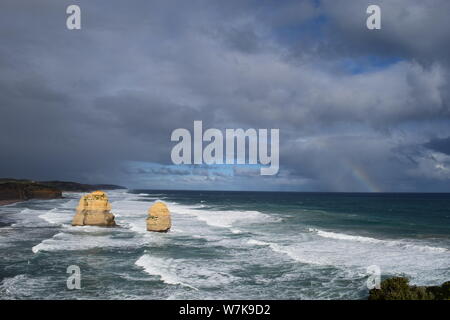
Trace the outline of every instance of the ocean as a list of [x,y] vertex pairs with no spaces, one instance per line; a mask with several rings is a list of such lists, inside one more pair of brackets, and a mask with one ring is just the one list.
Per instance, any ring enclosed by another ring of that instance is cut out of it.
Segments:
[[[379,266],[383,278],[394,276],[406,276],[416,285],[437,285],[450,280],[450,194],[279,193],[275,192],[237,192],[116,190],[107,191],[119,228],[75,227],[70,226],[81,193],[64,193],[64,199],[48,200],[34,200],[0,207],[0,299],[367,299],[368,266]],[[147,209],[157,200],[166,202],[172,214],[172,230],[168,233],[152,233],[146,231]],[[81,271],[81,290],[68,290],[66,283],[68,278],[67,267],[77,265]]]

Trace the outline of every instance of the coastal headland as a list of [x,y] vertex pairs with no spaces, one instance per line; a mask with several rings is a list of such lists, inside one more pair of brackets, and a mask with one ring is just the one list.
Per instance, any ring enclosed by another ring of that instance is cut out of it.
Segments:
[[83,184],[75,182],[61,181],[36,181],[24,179],[0,178],[0,205],[5,205],[32,199],[55,199],[62,198],[62,192],[88,192],[100,189],[107,190],[122,189],[126,189],[126,187],[111,184],[97,185]]

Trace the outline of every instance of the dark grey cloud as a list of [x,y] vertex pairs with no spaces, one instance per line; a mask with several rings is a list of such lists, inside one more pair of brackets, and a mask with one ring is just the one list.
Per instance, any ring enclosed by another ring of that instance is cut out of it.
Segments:
[[[417,60],[426,63],[438,60],[448,60],[447,52],[450,48],[448,33],[450,26],[448,15],[450,8],[450,2],[443,0],[422,1],[418,0],[398,1],[381,0],[376,2],[368,0],[357,1],[345,0],[336,1],[323,1],[323,11],[329,19],[330,25],[328,31],[342,41],[339,49],[350,55],[366,54],[377,55],[397,56]],[[376,32],[372,32],[359,26],[365,23],[365,16],[361,15],[370,4],[378,4],[382,10],[382,29]]]
[[[109,182],[122,183],[133,187],[303,190],[348,191],[448,191],[450,116],[449,98],[450,86],[448,53],[450,48],[449,2],[442,0],[377,1],[382,9],[382,30],[368,31],[365,27],[365,10],[371,1],[328,0],[324,1],[179,1],[76,1],[82,8],[82,31],[68,31],[65,27],[65,8],[73,1],[4,0],[0,13],[0,149],[0,175],[44,179],[69,179],[96,183]],[[261,177],[251,168],[236,167],[228,171],[211,167],[177,168],[170,167],[170,133],[177,128],[192,129],[193,120],[203,120],[204,127],[229,128],[280,128],[280,173],[273,177]],[[153,167],[132,165],[145,162]]]
[[426,147],[432,150],[449,155],[450,155],[450,137],[446,137],[446,138],[439,139],[441,138],[433,139],[431,140],[424,145]]

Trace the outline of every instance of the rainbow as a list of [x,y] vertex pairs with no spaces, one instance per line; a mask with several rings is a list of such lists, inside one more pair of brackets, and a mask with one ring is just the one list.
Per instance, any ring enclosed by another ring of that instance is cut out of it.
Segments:
[[382,192],[382,189],[378,186],[376,184],[365,171],[359,167],[353,164],[349,163],[350,172],[352,173],[353,178],[357,181],[363,186],[364,186],[367,191],[372,192]]

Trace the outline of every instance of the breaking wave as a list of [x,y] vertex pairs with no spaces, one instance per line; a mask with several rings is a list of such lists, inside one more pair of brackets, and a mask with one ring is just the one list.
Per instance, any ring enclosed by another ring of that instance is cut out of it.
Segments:
[[339,240],[350,241],[354,241],[358,242],[365,243],[379,244],[389,246],[397,246],[402,247],[406,249],[410,249],[422,251],[432,251],[441,253],[449,251],[446,248],[423,245],[412,244],[405,241],[399,240],[383,240],[367,237],[351,235],[320,230],[319,229],[309,228],[308,230],[322,237],[327,238]]

